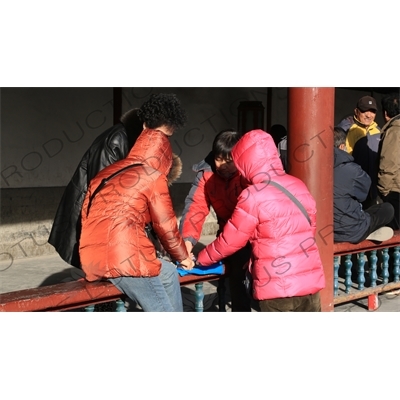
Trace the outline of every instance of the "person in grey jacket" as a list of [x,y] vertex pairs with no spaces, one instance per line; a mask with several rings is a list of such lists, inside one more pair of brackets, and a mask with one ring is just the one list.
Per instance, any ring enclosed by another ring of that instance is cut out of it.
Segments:
[[367,198],[371,183],[371,179],[367,173],[362,169],[360,165],[354,162],[354,158],[346,152],[346,133],[342,128],[336,127],[334,131],[334,242],[343,242],[358,243],[366,239],[376,241],[384,241],[390,239],[393,235],[393,230],[386,226],[393,218],[394,210],[390,203],[377,204],[363,210],[361,203]]

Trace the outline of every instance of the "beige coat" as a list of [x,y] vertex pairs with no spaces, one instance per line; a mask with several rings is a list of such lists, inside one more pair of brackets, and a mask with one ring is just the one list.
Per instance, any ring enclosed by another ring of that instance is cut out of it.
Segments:
[[400,115],[397,115],[387,122],[382,129],[381,142],[379,148],[379,159],[378,182],[377,186],[380,193],[384,196],[388,195],[391,192],[400,192]]

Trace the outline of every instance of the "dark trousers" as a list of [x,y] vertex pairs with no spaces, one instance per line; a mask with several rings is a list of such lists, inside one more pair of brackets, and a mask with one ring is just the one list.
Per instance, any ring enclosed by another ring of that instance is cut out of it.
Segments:
[[320,296],[319,292],[311,295],[301,296],[296,296],[287,298],[283,298],[264,300],[259,301],[260,308],[262,312],[321,312],[321,307]]
[[395,230],[397,230],[400,228],[399,225],[400,220],[399,216],[400,210],[400,193],[396,192],[391,192],[386,196],[381,196],[382,201],[386,204],[390,204],[393,206],[394,210],[394,217],[390,223],[389,222],[388,226]]
[[251,255],[251,248],[249,244],[247,246],[225,259],[224,263],[227,268],[229,275],[229,287],[232,306],[232,312],[251,312],[251,301],[247,294],[244,283],[246,271],[243,267],[248,263]]
[[395,211],[392,205],[387,202],[382,202],[384,203],[374,205],[365,210],[371,217],[370,225],[366,232],[360,240],[360,242],[366,239],[371,233],[380,228],[386,226],[390,226],[390,224],[393,219]]

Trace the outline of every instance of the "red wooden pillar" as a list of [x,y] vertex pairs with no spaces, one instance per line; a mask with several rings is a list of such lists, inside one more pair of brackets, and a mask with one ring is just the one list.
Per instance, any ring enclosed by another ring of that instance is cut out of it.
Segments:
[[326,287],[321,292],[322,311],[333,311],[333,181],[333,137],[334,113],[334,88],[313,88],[289,88],[288,93],[288,152],[289,172],[303,181],[307,186],[317,203],[317,228],[316,239],[324,267],[326,282]]

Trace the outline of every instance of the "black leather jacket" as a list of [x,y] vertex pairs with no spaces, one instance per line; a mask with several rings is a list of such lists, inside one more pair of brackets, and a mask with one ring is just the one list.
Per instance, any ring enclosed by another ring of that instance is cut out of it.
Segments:
[[134,109],[129,111],[121,117],[121,123],[115,125],[107,130],[97,137],[82,158],[71,180],[68,184],[65,190],[58,207],[48,241],[53,246],[64,261],[76,267],[81,268],[79,253],[79,240],[81,232],[81,222],[80,215],[84,199],[91,179],[100,171],[107,166],[126,157],[131,148],[142,130],[142,125],[137,116],[137,110]]

